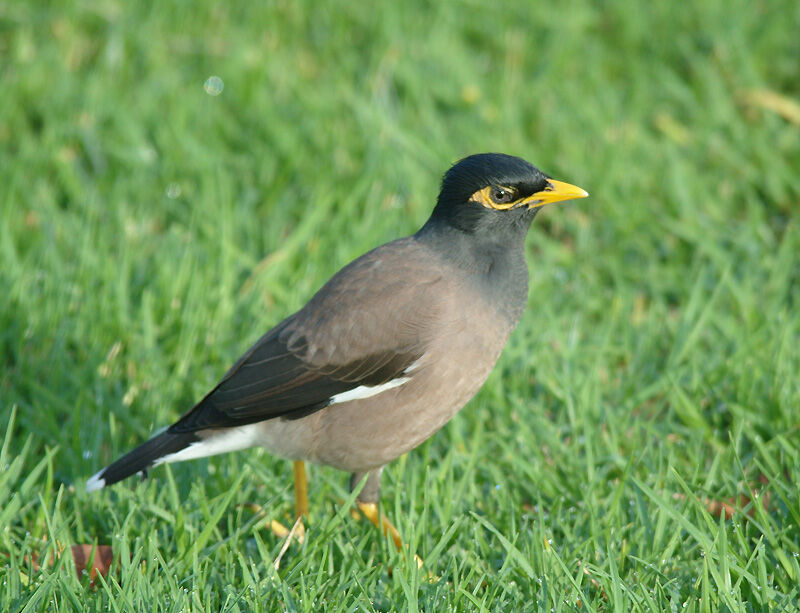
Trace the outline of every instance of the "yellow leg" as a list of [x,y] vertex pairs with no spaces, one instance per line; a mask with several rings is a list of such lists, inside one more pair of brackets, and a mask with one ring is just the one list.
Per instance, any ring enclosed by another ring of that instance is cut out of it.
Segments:
[[307,516],[309,512],[309,505],[307,487],[307,480],[305,466],[302,460],[294,461],[294,480],[295,502],[295,518]]
[[[391,537],[395,546],[400,552],[404,552],[404,546],[401,535],[397,529],[388,519],[384,514],[379,512],[378,505],[374,503],[357,502],[358,508],[383,534]],[[419,556],[415,555],[415,559],[419,568],[423,566],[423,561]]]
[[295,508],[295,523],[291,531],[282,524],[276,520],[271,520],[271,528],[274,534],[280,538],[287,538],[287,544],[293,537],[300,543],[304,542],[305,530],[302,518],[308,515],[309,509],[309,504],[307,488],[307,479],[304,461],[295,461],[293,466],[294,478]]

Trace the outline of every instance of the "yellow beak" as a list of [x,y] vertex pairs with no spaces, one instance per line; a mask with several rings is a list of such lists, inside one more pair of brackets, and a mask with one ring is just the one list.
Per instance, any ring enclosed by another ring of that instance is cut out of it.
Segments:
[[552,179],[548,179],[548,186],[542,191],[532,194],[518,203],[518,205],[526,205],[530,208],[535,208],[547,204],[574,199],[584,198],[590,195],[584,190],[574,185]]

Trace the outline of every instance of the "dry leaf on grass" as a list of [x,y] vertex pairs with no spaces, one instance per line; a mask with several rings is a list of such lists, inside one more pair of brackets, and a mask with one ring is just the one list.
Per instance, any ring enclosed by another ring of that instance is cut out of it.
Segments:
[[[766,511],[769,508],[770,496],[769,492],[762,492],[758,489],[752,487],[753,497],[748,493],[744,493],[740,495],[719,500],[715,499],[705,498],[699,499],[700,502],[710,514],[729,520],[737,513],[744,513],[744,517],[754,517],[756,504],[760,503]],[[685,500],[686,496],[681,493],[674,493],[672,499],[681,500]],[[764,485],[767,481],[763,475],[759,477],[759,482]]]
[[800,102],[782,94],[766,89],[751,89],[739,92],[740,99],[748,106],[755,107],[775,112],[786,120],[796,125],[800,125]]
[[[75,566],[76,572],[80,578],[87,571],[93,584],[98,574],[106,577],[113,559],[113,551],[110,545],[99,545],[85,544],[83,545],[72,545],[70,549]],[[33,569],[37,571],[41,568],[38,554],[33,553],[30,559]],[[52,555],[47,558],[46,566],[51,566],[54,560]],[[58,555],[62,554],[63,550],[56,554]],[[91,567],[87,567],[91,561]],[[27,555],[25,560],[28,560]]]
[[[79,576],[88,571],[91,580],[94,581],[98,574],[106,577],[113,559],[113,552],[111,546],[103,545],[73,545],[71,548],[72,555],[75,563],[76,571]],[[87,565],[91,562],[91,566],[87,569]]]

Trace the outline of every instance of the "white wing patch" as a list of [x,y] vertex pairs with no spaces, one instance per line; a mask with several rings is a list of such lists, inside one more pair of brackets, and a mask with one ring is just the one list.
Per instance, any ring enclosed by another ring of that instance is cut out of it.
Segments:
[[[335,395],[330,398],[329,406],[341,403],[368,398],[389,390],[396,388],[408,382],[412,378],[409,376],[401,376],[379,385],[373,386],[362,385],[350,390]],[[420,357],[402,372],[403,375],[408,375],[419,368],[422,358]]]
[[360,386],[348,391],[337,394],[331,397],[329,406],[330,405],[368,398],[374,396],[383,392],[400,386],[410,380],[410,377],[400,377],[376,386]]

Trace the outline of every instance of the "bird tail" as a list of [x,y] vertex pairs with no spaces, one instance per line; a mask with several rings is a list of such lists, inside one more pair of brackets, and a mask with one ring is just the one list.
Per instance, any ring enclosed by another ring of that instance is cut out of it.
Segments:
[[186,449],[190,445],[198,441],[198,437],[193,432],[183,433],[173,433],[169,431],[165,431],[149,440],[120,458],[90,478],[86,484],[86,492],[97,490],[117,482],[131,475],[144,471],[150,467],[163,461],[166,457]]

